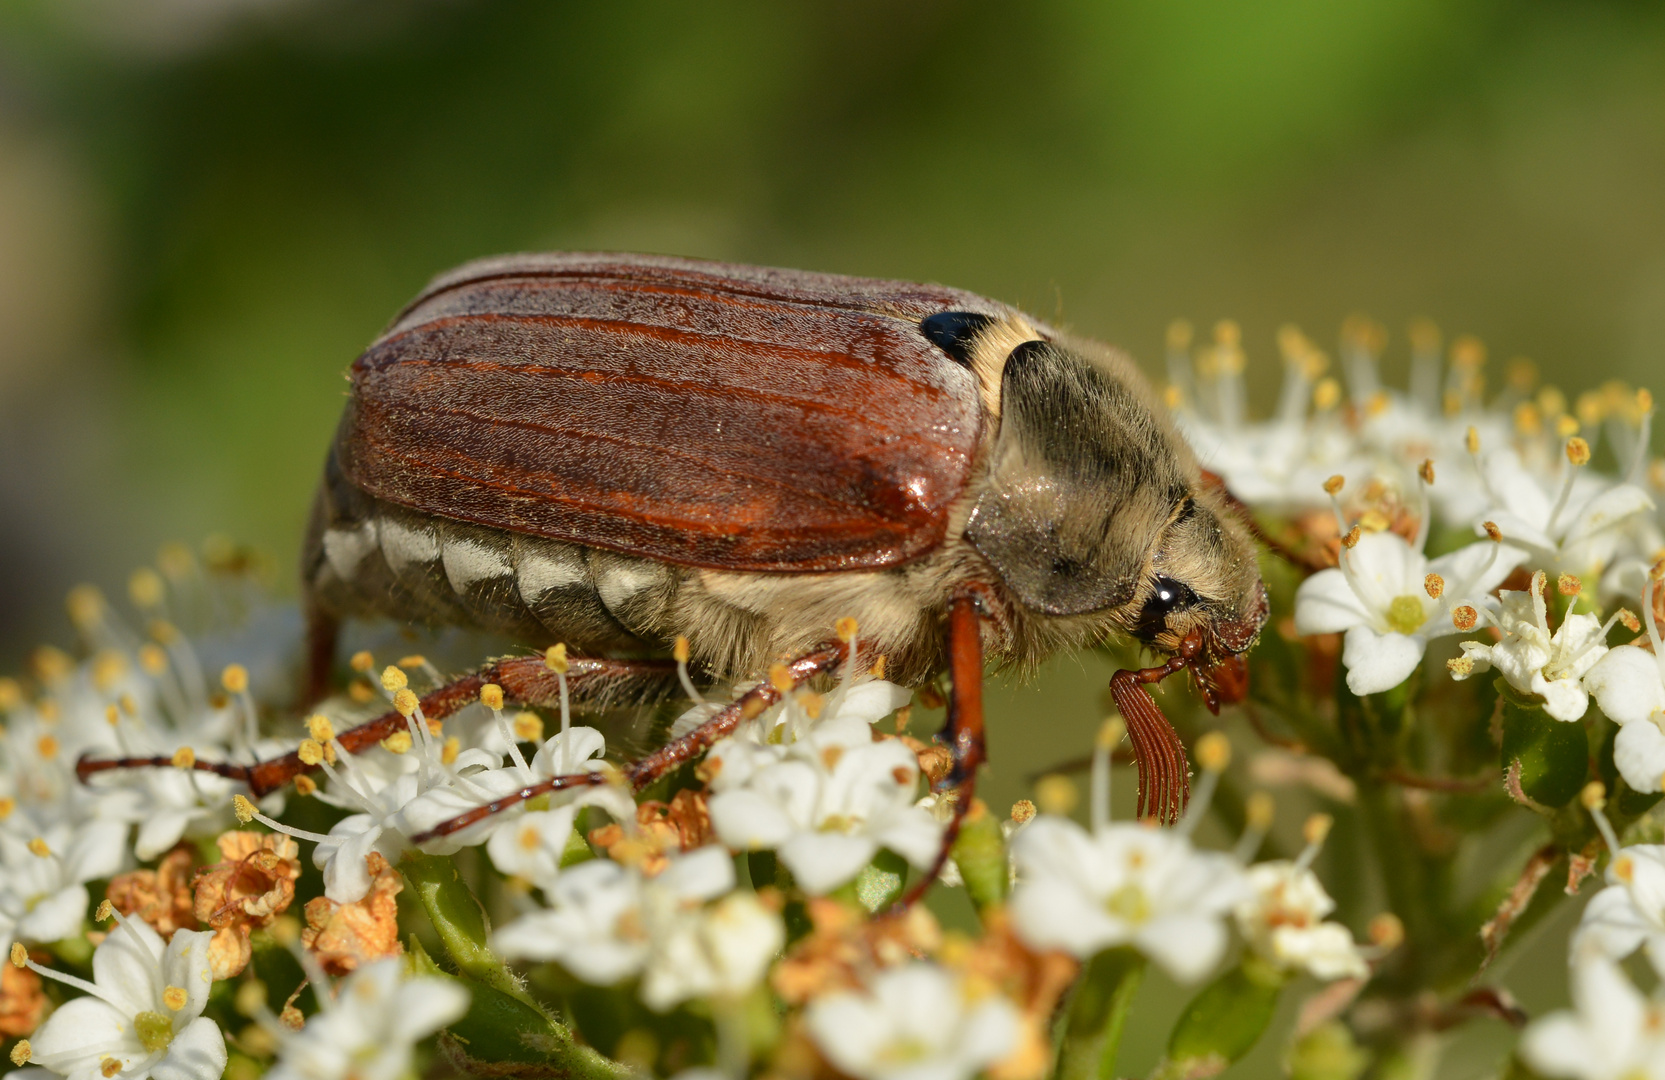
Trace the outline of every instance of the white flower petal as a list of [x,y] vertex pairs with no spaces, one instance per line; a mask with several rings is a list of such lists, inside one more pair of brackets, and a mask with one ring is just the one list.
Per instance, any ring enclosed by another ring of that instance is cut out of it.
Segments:
[[1662,780],[1665,776],[1665,733],[1651,719],[1626,724],[1620,728],[1615,739],[1614,754],[1615,765],[1628,786],[1637,792],[1649,793],[1662,791]]
[[721,791],[709,798],[708,809],[713,828],[719,839],[730,848],[739,851],[771,849],[785,842],[794,832],[793,822],[777,804],[760,793],[746,788]]
[[1346,682],[1349,688],[1357,697],[1385,691],[1402,684],[1421,662],[1425,647],[1422,641],[1406,635],[1395,633],[1380,634],[1368,626],[1356,626],[1347,632],[1344,644],[1343,663],[1347,670]]
[[1341,632],[1369,622],[1371,617],[1340,569],[1324,569],[1306,579],[1297,590],[1295,615],[1296,631],[1303,635]]
[[207,1017],[198,1016],[176,1034],[163,1057],[150,1070],[152,1080],[218,1080],[226,1068],[228,1055],[223,1035],[218,1025]]
[[797,884],[811,895],[823,895],[850,880],[878,853],[878,840],[866,835],[849,835],[836,833],[798,832],[777,850],[781,861],[791,872]]
[[1665,711],[1665,678],[1661,674],[1659,662],[1653,654],[1634,646],[1624,645],[1610,649],[1584,676],[1583,683],[1606,715],[1616,723],[1624,725],[1647,720],[1652,714]]

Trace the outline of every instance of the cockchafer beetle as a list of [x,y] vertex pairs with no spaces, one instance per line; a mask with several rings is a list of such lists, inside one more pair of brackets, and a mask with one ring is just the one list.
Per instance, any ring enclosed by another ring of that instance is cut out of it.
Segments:
[[[570,688],[578,700],[675,686],[675,666],[650,657],[686,637],[695,668],[715,679],[752,679],[783,658],[794,686],[842,664],[854,646],[827,633],[841,617],[856,620],[862,655],[885,658],[887,678],[916,687],[946,669],[950,680],[948,738],[963,811],[983,755],[981,685],[985,660],[1029,666],[1055,651],[1128,636],[1173,658],[1111,679],[1138,760],[1140,813],[1174,821],[1189,795],[1184,745],[1142,686],[1187,668],[1211,709],[1246,692],[1244,658],[1268,615],[1251,528],[1198,464],[1134,365],[1120,352],[1050,327],[996,301],[938,286],[640,255],[554,253],[477,260],[434,280],[351,366],[349,400],[325,468],[302,561],[315,695],[328,689],[339,619],[355,615],[484,627],[532,644],[571,644]],[[471,702],[489,681],[526,704],[549,703],[557,682],[539,655],[502,660],[428,694],[422,712],[435,720]],[[691,758],[783,692],[766,680],[694,731],[627,767],[639,787]],[[269,792],[307,768],[293,755],[252,766],[199,764]],[[541,791],[596,781],[588,774],[548,781],[440,827],[446,832]],[[340,736],[355,751],[403,726],[395,711]],[[82,762],[83,774],[141,761]]]

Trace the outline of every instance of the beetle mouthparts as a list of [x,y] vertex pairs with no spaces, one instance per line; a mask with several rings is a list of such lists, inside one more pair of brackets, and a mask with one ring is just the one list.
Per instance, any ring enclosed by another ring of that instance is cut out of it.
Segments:
[[1192,664],[1192,672],[1198,689],[1210,711],[1217,715],[1222,704],[1236,704],[1246,700],[1248,693],[1249,671],[1245,656],[1241,654],[1229,654],[1207,666]]

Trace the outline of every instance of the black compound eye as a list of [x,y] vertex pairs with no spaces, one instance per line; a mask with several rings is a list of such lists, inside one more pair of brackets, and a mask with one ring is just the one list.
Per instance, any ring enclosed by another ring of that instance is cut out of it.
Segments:
[[993,321],[991,317],[973,312],[942,312],[921,320],[920,327],[925,336],[960,363],[969,366],[971,359],[971,346],[976,336]]
[[1150,639],[1165,630],[1167,617],[1173,612],[1190,606],[1196,602],[1197,597],[1191,589],[1182,583],[1169,577],[1159,575],[1154,579],[1152,592],[1141,609],[1138,619],[1138,631],[1141,637]]

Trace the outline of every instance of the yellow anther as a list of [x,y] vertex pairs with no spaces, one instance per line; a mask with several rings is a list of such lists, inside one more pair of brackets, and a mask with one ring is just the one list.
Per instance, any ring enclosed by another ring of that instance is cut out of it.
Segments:
[[1102,722],[1097,732],[1095,742],[1095,747],[1106,750],[1113,750],[1124,738],[1127,730],[1125,721],[1119,716],[1111,716]]
[[48,645],[39,647],[31,656],[31,666],[41,682],[49,686],[59,683],[69,675],[74,668],[74,662],[66,652]]
[[449,736],[442,745],[441,754],[441,763],[447,765],[454,764],[460,754],[461,746],[461,739],[456,736]]
[[419,707],[419,700],[416,694],[407,687],[399,689],[393,696],[393,703],[395,710],[405,717],[411,717]]
[[480,701],[488,708],[494,710],[501,710],[504,706],[504,692],[500,685],[493,683],[488,683],[481,687],[480,694]]
[[177,642],[182,636],[177,627],[165,620],[156,619],[150,621],[147,625],[147,632],[155,642],[164,646]]
[[1611,868],[1614,876],[1622,883],[1628,885],[1634,881],[1635,869],[1633,858],[1628,855],[1623,855],[1613,861]]
[[192,747],[186,746],[180,748],[172,755],[171,762],[174,767],[181,769],[192,769],[196,762],[196,756]]
[[165,651],[162,647],[153,643],[145,643],[138,649],[138,655],[141,667],[148,674],[154,677],[163,674],[167,668],[167,659]]
[[1193,338],[1193,328],[1187,320],[1181,319],[1175,319],[1168,325],[1165,336],[1167,349],[1171,351],[1177,351],[1189,348]]
[[1360,541],[1362,534],[1362,527],[1356,523],[1342,538],[1341,542],[1346,548],[1351,549],[1355,547]]
[[242,823],[247,824],[253,820],[257,811],[253,803],[246,797],[240,794],[233,794],[233,804],[234,816]]
[[188,1001],[188,995],[184,988],[176,986],[167,986],[162,996],[163,1003],[171,1011],[178,1011],[184,1008]]
[[1430,573],[1425,576],[1424,584],[1427,595],[1433,599],[1439,599],[1443,594],[1445,587],[1445,582],[1442,576],[1437,573]]
[[1591,455],[1590,447],[1587,441],[1581,437],[1575,436],[1567,440],[1566,447],[1566,454],[1569,462],[1574,466],[1583,466],[1589,463]]
[[409,732],[402,731],[393,733],[381,741],[381,745],[391,753],[401,755],[409,752],[413,745],[413,739]]
[[845,616],[835,622],[835,632],[840,641],[847,643],[854,641],[858,632],[858,622],[853,617]]
[[1616,616],[1621,624],[1632,633],[1638,633],[1641,629],[1641,623],[1634,613],[1627,609],[1621,608],[1616,612]]
[[544,734],[544,721],[537,713],[529,711],[521,711],[514,715],[512,722],[512,727],[517,739],[527,742],[541,742]]
[[1572,415],[1562,414],[1556,418],[1556,433],[1558,437],[1565,439],[1576,434],[1580,428],[1579,422]]
[[376,698],[375,689],[367,679],[355,679],[348,685],[348,697],[357,704],[367,704]]
[[1465,446],[1467,450],[1471,455],[1478,454],[1481,445],[1478,431],[1475,426],[1471,425],[1467,429],[1465,437]]
[[143,567],[134,571],[129,577],[128,586],[129,595],[134,604],[141,608],[150,608],[159,605],[164,597],[165,587],[162,577],[152,568]]
[[105,710],[105,717],[107,724],[113,727],[118,725],[120,720],[120,711],[115,704],[109,704]]
[[1322,813],[1315,813],[1308,818],[1304,824],[1302,832],[1303,838],[1309,845],[1318,845],[1324,842],[1335,822],[1331,815]]
[[1214,731],[1201,736],[1197,741],[1195,748],[1195,758],[1199,766],[1207,772],[1216,773],[1223,772],[1229,764],[1231,756],[1231,747],[1229,739],[1222,732]]
[[1372,477],[1367,483],[1364,492],[1364,500],[1368,503],[1379,503],[1387,493],[1387,484],[1380,477]]
[[21,1039],[15,1044],[10,1053],[10,1059],[15,1066],[21,1067],[30,1061],[32,1056],[32,1048],[29,1039]]
[[300,938],[301,930],[298,920],[292,916],[286,915],[273,921],[267,929],[277,944],[286,947],[297,942]]
[[793,677],[787,665],[778,662],[771,665],[768,672],[768,681],[773,688],[782,693],[789,692],[795,685]]
[[44,858],[50,857],[52,853],[44,838],[39,837],[35,837],[28,842],[26,846],[29,851],[37,857]]
[[9,818],[16,808],[16,802],[15,798],[8,796],[0,796],[0,822]]
[[294,783],[296,794],[303,796],[309,796],[315,794],[318,789],[318,785],[311,777],[304,774],[295,776]]
[[1606,787],[1600,780],[1593,780],[1586,784],[1580,792],[1580,802],[1586,810],[1593,812],[1603,809],[1606,804]]
[[321,714],[314,714],[306,719],[306,725],[311,738],[320,743],[326,743],[333,739],[336,733],[333,724],[329,718]]
[[1576,576],[1571,574],[1563,573],[1558,576],[1557,583],[1557,590],[1560,595],[1571,597],[1579,595],[1582,589],[1582,581]]
[[1515,406],[1513,417],[1514,427],[1517,433],[1524,437],[1532,438],[1542,433],[1543,427],[1543,418],[1540,410],[1534,402],[1521,402]]
[[397,665],[401,668],[422,668],[427,665],[427,661],[424,655],[418,654],[412,654],[401,658],[397,661]]
[[1324,482],[1323,487],[1326,493],[1332,496],[1336,495],[1342,490],[1345,485],[1345,477],[1339,473],[1331,476]]
[[1027,799],[1021,799],[1013,803],[1010,812],[1010,819],[1015,823],[1021,825],[1033,819],[1037,812],[1035,803]]
[[1245,805],[1246,826],[1253,829],[1263,831],[1271,827],[1275,813],[1275,800],[1270,793],[1263,791],[1254,791],[1247,799]]
[[1366,415],[1372,417],[1378,416],[1386,412],[1391,400],[1385,391],[1377,390],[1367,400],[1365,406]]
[[688,638],[683,635],[677,635],[673,644],[673,659],[680,664],[687,664],[690,654],[690,646]]
[[56,757],[60,749],[60,744],[56,737],[49,734],[40,736],[36,743],[37,754],[44,759],[52,759]]
[[267,988],[259,979],[250,979],[238,986],[234,999],[234,1006],[240,1014],[250,1017],[258,1015],[267,1005]]
[[95,626],[102,620],[105,610],[105,602],[102,594],[95,586],[84,584],[77,586],[70,591],[66,599],[66,606],[70,617],[77,627],[84,630]]
[[1314,408],[1320,412],[1327,412],[1333,409],[1340,403],[1342,396],[1342,387],[1336,379],[1331,377],[1326,377],[1317,382],[1313,391],[1313,400]]
[[95,922],[104,922],[114,917],[115,909],[112,901],[106,899],[100,902],[95,912]]
[[1466,632],[1474,629],[1478,622],[1478,610],[1471,605],[1460,605],[1452,611],[1452,619],[1454,627],[1460,631]]
[[1358,524],[1364,531],[1374,533],[1386,531],[1391,526],[1391,520],[1380,510],[1372,508],[1360,515]]
[[109,692],[128,670],[126,657],[122,653],[112,650],[102,650],[92,659],[90,675],[95,688],[101,692]]
[[117,698],[117,703],[122,713],[130,717],[137,716],[137,703],[130,693],[123,693]]
[[1646,388],[1640,388],[1636,391],[1635,402],[1638,413],[1644,415],[1652,410],[1654,406],[1654,400],[1650,390]]
[[368,674],[374,667],[374,660],[372,654],[367,650],[360,650],[352,655],[349,662],[351,669],[362,674]]
[[297,751],[297,756],[302,763],[310,767],[319,765],[324,759],[324,751],[323,744],[312,738],[302,739]]
[[824,703],[823,696],[810,690],[806,689],[799,691],[793,698],[811,720],[819,719]]
[[1466,678],[1472,675],[1474,671],[1474,661],[1467,657],[1456,657],[1446,659],[1446,665],[1450,673],[1457,678]]
[[408,678],[403,670],[396,666],[386,666],[381,675],[381,684],[384,690],[390,693],[396,692],[408,686]]
[[16,709],[22,702],[23,696],[21,686],[15,679],[8,677],[0,677],[0,712],[9,712]]
[[233,663],[226,666],[221,673],[221,684],[228,693],[235,694],[241,694],[247,692],[249,684],[249,677],[247,669],[241,664]]
[[1050,774],[1041,778],[1036,785],[1035,800],[1043,813],[1060,816],[1067,816],[1074,808],[1079,800],[1079,792],[1074,782],[1068,777],[1061,774]]
[[180,580],[192,572],[195,560],[189,548],[183,543],[175,541],[163,544],[158,550],[157,565],[163,575],[172,580]]
[[562,642],[547,648],[545,655],[545,662],[547,667],[558,674],[566,674],[570,666],[566,645]]
[[1162,393],[1164,405],[1171,411],[1180,409],[1185,403],[1184,393],[1178,385],[1168,384],[1163,387]]
[[1465,334],[1454,339],[1451,346],[1451,362],[1454,367],[1473,370],[1485,364],[1486,357],[1486,348],[1479,338]]
[[882,654],[874,661],[869,670],[869,675],[876,680],[884,680],[886,673],[886,656]]
[[1392,912],[1383,912],[1372,918],[1367,926],[1367,935],[1372,944],[1383,950],[1391,950],[1397,948],[1405,940],[1405,930],[1402,920]]
[[1497,543],[1501,543],[1504,537],[1500,529],[1495,522],[1488,520],[1483,523],[1483,528],[1488,538],[1492,541]]
[[18,968],[25,968],[28,958],[27,951],[21,942],[14,941],[11,946],[10,951],[10,960],[13,965]]

